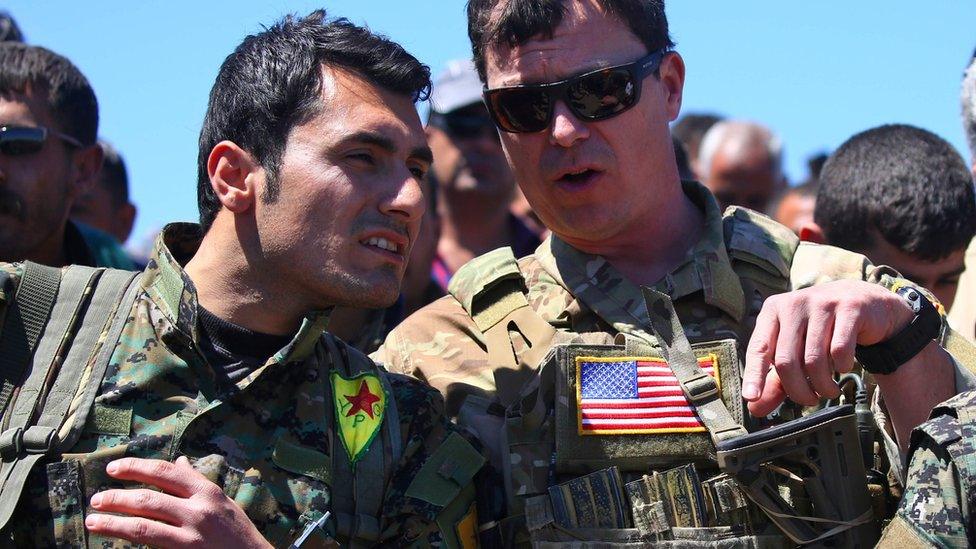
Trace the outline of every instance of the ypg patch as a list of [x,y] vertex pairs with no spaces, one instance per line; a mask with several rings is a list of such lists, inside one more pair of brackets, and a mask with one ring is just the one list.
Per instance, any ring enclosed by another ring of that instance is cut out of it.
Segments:
[[338,426],[340,438],[347,452],[351,463],[355,464],[365,453],[380,430],[383,420],[388,396],[379,377],[374,374],[364,374],[348,380],[335,372],[331,376],[336,413],[336,422]]
[[[654,357],[576,357],[576,373],[578,434],[583,435],[616,435],[702,432],[706,430],[682,390],[679,382],[665,360]],[[710,354],[697,359],[704,372],[714,377],[721,388],[717,354]]]

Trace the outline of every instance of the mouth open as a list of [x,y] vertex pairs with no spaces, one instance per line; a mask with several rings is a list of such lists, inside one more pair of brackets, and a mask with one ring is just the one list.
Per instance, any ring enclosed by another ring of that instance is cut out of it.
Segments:
[[388,253],[394,254],[401,258],[403,257],[403,246],[382,237],[371,237],[360,242],[362,245],[376,249]]
[[599,173],[598,171],[587,168],[576,170],[562,175],[556,182],[574,185],[578,185],[587,183],[594,179]]

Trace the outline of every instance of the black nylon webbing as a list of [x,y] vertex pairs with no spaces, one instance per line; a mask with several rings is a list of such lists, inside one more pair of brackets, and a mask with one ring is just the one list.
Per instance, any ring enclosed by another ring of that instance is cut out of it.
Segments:
[[0,338],[0,418],[4,414],[13,394],[14,388],[20,383],[48,319],[60,286],[61,269],[49,267],[30,262],[25,262],[23,275],[14,299],[7,306],[6,320]]

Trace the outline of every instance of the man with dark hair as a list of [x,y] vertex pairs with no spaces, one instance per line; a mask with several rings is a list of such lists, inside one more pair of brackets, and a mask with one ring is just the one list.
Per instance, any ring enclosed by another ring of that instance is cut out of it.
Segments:
[[105,140],[98,141],[104,153],[103,164],[96,184],[73,204],[71,214],[72,218],[111,235],[122,245],[127,241],[132,231],[137,211],[129,198],[129,186],[127,170],[122,157],[114,147]]
[[801,239],[832,245],[863,254],[875,263],[892,266],[905,277],[931,290],[946,308],[951,307],[964,266],[965,249],[976,233],[976,195],[971,174],[963,159],[948,142],[926,130],[906,125],[885,125],[862,132],[850,138],[831,155],[821,173],[813,221],[800,230]]
[[697,160],[702,140],[711,127],[725,118],[716,114],[704,113],[688,113],[681,116],[671,127],[672,136],[682,143],[688,156],[691,171],[694,175],[693,179],[700,181],[705,178],[698,169]]
[[[199,196],[202,226],[177,222],[164,228],[145,272],[132,282],[111,319],[84,317],[63,363],[57,361],[51,372],[87,367],[91,382],[56,399],[38,396],[34,383],[46,370],[32,370],[16,396],[4,418],[0,447],[4,456],[0,517],[5,543],[20,546],[115,546],[129,542],[157,546],[283,547],[288,546],[473,546],[478,530],[472,483],[485,458],[444,416],[441,396],[415,380],[388,372],[324,330],[333,306],[384,307],[394,301],[425,208],[419,184],[432,160],[414,103],[429,92],[429,69],[394,42],[342,19],[329,20],[321,10],[302,18],[289,17],[246,40],[221,64],[201,132]],[[31,312],[20,304],[34,264],[4,265],[3,311]],[[47,419],[56,410],[80,427],[73,441]],[[76,346],[105,340],[88,362],[73,362]],[[65,268],[64,292],[75,288],[73,274],[89,272]],[[64,411],[94,391],[92,408]],[[45,338],[41,338],[33,363],[47,359]],[[98,305],[103,282],[97,281],[90,307]],[[69,379],[59,374],[52,384],[62,392]],[[42,465],[25,470],[41,455]]]
[[103,151],[97,144],[98,106],[94,93],[86,79],[69,60],[46,49],[14,42],[1,42],[0,47],[0,170],[3,174],[4,185],[0,192],[0,261],[29,260],[52,266],[75,264],[131,269],[131,264],[117,244],[102,233],[71,223],[69,214],[72,204],[91,187],[101,167]]
[[[396,327],[378,353],[391,369],[420,376],[446,392],[448,411],[481,436],[502,474],[506,518],[489,528],[509,543],[529,541],[544,545],[639,547],[666,540],[669,545],[779,546],[789,541],[727,476],[718,475],[715,445],[798,414],[797,407],[841,395],[833,375],[853,369],[855,353],[877,378],[892,419],[883,432],[905,446],[910,429],[924,420],[931,406],[956,392],[955,375],[965,384],[970,379],[939,343],[957,341],[921,292],[855,254],[831,247],[802,245],[791,231],[748,209],[731,207],[724,216],[705,187],[679,178],[668,125],[679,114],[685,73],[683,60],[673,49],[661,0],[472,0],[468,5],[468,30],[486,101],[519,186],[552,234],[533,255],[517,260],[511,250],[497,250],[473,260],[456,274],[446,295]],[[845,524],[805,522],[816,535],[792,537],[795,544],[839,533],[838,546],[870,541],[868,490],[862,483],[863,500],[846,502]],[[764,493],[800,489],[784,476],[773,475]],[[839,518],[818,502],[823,520]],[[792,502],[818,495],[791,491]]]

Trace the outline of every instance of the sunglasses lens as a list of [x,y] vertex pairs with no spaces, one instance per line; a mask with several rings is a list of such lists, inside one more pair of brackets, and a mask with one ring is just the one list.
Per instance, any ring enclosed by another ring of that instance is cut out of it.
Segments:
[[552,107],[552,100],[546,90],[530,89],[508,88],[490,91],[487,95],[489,108],[494,116],[496,122],[502,130],[510,132],[537,132],[543,130],[548,125]]
[[605,70],[582,76],[569,87],[567,96],[570,108],[580,117],[591,120],[599,120],[613,116],[630,107],[636,102],[637,94],[637,87],[629,71],[625,69],[618,69]]
[[0,129],[0,154],[11,156],[25,155],[38,152],[42,147],[46,136],[45,131],[41,128],[30,128],[4,127]]

